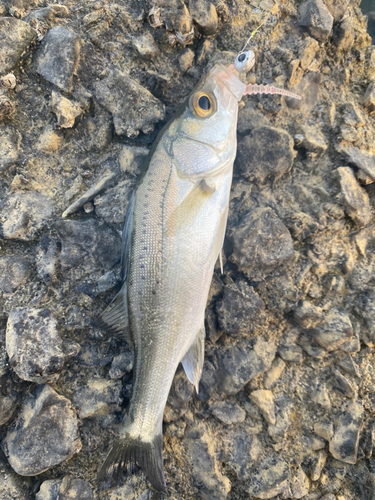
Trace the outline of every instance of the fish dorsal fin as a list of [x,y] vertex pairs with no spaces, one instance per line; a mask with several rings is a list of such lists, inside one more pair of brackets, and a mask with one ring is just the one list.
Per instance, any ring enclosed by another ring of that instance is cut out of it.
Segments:
[[203,369],[204,357],[204,350],[205,330],[204,325],[200,330],[195,340],[190,348],[184,357],[181,362],[189,381],[195,386],[197,394],[199,391],[199,383],[202,373]]
[[125,281],[120,291],[113,300],[99,317],[97,321],[98,326],[106,330],[116,336],[120,336],[124,337],[128,344],[132,346],[132,342],[129,325],[127,298],[127,282]]

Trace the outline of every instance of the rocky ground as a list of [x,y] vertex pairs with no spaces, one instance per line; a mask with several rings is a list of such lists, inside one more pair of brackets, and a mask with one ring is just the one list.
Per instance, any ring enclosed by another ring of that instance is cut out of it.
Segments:
[[62,0],[60,4],[39,0],[4,0],[0,1],[0,269],[0,436],[2,449],[0,491],[1,500],[36,500],[79,499],[138,500],[160,499],[139,472],[130,476],[122,487],[98,492],[96,474],[116,433],[131,392],[133,355],[122,338],[110,338],[91,322],[118,292],[121,234],[127,203],[155,136],[215,60],[231,63],[253,30],[264,22],[249,44],[257,61],[246,82],[278,85],[302,95],[302,102],[275,96],[246,96],[239,112],[238,145],[225,250],[224,275],[216,268],[206,315],[207,338],[204,371],[198,396],[182,371],[177,372],[165,412],[164,457],[169,497],[176,500],[298,499],[313,500],[375,500],[375,492],[375,230],[375,51],[357,0],[211,0],[117,0]]

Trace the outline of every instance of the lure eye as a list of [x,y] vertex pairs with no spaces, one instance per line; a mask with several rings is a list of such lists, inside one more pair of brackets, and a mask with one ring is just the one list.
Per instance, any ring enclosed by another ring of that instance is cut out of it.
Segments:
[[207,117],[213,114],[214,111],[216,111],[216,101],[214,97],[211,93],[207,92],[199,91],[192,96],[190,106],[196,115],[200,117]]

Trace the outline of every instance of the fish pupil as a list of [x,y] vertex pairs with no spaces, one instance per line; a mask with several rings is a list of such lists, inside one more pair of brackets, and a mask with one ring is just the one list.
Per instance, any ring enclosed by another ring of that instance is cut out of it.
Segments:
[[203,110],[209,110],[211,106],[209,98],[206,96],[201,96],[198,101],[198,103],[199,107]]

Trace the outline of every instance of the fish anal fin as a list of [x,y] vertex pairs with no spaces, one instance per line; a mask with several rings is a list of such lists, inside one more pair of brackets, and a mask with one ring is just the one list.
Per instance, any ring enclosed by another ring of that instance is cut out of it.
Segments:
[[113,300],[103,312],[96,320],[97,325],[114,335],[124,337],[128,344],[132,345],[132,340],[130,332],[129,323],[127,301],[127,282],[125,282],[120,291]]
[[203,371],[204,355],[205,328],[203,326],[199,331],[199,332],[195,340],[192,345],[188,351],[185,355],[181,362],[187,376],[189,380],[195,387],[197,394],[199,391],[199,382]]
[[120,484],[124,479],[126,475],[127,469],[130,465],[135,464],[141,468],[152,485],[157,490],[167,494],[164,472],[162,452],[163,446],[163,439],[161,433],[155,435],[151,441],[143,441],[140,436],[136,438],[132,437],[129,433],[124,433],[121,437],[115,441],[112,448],[98,474],[98,482],[102,484],[102,489],[114,486]]

